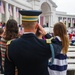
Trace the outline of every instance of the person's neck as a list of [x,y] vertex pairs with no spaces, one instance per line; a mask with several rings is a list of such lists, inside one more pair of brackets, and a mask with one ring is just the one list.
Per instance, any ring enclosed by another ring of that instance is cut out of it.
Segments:
[[24,32],[28,32],[36,34],[35,33],[35,31],[30,29],[29,30],[25,29]]

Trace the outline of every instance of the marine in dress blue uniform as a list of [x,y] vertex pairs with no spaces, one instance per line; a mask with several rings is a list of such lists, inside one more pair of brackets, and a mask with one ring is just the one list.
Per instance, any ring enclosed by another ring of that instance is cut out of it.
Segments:
[[[21,37],[17,39],[12,41],[10,45],[8,47],[8,54],[10,60],[11,60],[10,62],[6,56],[5,63],[5,75],[15,75],[15,66],[17,67],[18,71],[18,75],[49,75],[47,67],[48,65],[48,60],[51,56],[51,53],[49,44],[47,44],[45,40],[39,39],[37,38],[35,34],[30,32],[31,33],[26,33],[21,36]],[[41,11],[29,10],[22,10],[20,11],[19,11],[22,16],[22,20],[23,22],[25,21],[29,22],[27,21],[31,21],[33,22],[38,20],[38,16],[42,13]],[[53,43],[53,46],[55,51],[55,55],[59,54],[61,50],[61,46],[59,42],[59,40],[57,44],[57,41]],[[50,37],[47,33],[46,38],[50,38]]]

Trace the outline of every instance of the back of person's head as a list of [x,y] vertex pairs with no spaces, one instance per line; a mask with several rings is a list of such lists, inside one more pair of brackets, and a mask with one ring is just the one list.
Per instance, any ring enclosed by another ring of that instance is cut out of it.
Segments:
[[5,40],[10,40],[18,37],[18,27],[17,22],[13,19],[11,19],[7,21],[6,26],[6,27],[4,35]]
[[37,22],[36,21],[32,22],[31,21],[27,22],[29,21],[24,21],[23,23],[22,21],[22,26],[26,29],[33,29],[35,26]]
[[68,50],[69,45],[69,41],[66,28],[65,24],[61,22],[59,22],[55,24],[54,27],[54,36],[59,36],[60,37],[62,41],[62,45],[63,49],[62,50],[64,54],[66,54]]
[[38,25],[37,21],[25,21],[23,22],[22,20],[22,27],[24,28],[24,32],[31,32],[36,33],[38,26]]

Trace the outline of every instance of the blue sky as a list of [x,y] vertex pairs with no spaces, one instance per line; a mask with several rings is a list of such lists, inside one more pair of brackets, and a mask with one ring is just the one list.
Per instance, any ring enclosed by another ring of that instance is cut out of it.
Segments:
[[56,4],[58,7],[56,9],[57,11],[61,11],[66,12],[69,14],[75,15],[75,0],[53,0]]

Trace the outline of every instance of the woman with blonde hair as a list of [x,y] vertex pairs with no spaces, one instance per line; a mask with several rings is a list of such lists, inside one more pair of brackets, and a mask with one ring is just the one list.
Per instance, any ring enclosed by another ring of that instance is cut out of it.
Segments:
[[[61,46],[62,45],[62,50],[61,53],[55,56],[54,60],[53,65],[49,66],[49,73],[50,73],[50,75],[66,75],[67,72],[67,64],[69,64],[67,63],[67,52],[68,52],[68,47],[69,47],[69,39],[68,38],[66,27],[64,23],[60,22],[57,23],[54,25],[54,28],[53,31],[54,31],[54,39],[52,40],[52,42],[57,42],[58,43],[57,41],[59,41]],[[58,40],[56,41],[56,40]]]

